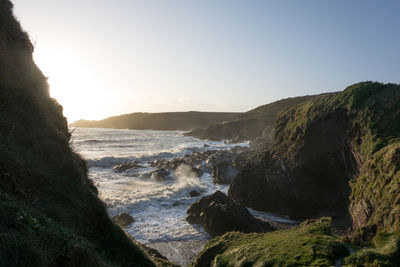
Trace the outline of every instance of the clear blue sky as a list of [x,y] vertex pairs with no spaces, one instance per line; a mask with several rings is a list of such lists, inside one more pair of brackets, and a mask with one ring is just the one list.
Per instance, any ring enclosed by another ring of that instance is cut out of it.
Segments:
[[106,0],[14,0],[15,13],[29,33],[36,47],[35,58],[39,66],[50,79],[51,93],[63,105],[69,122],[80,118],[97,119],[117,114],[141,111],[155,112],[196,110],[209,111],[246,111],[266,103],[286,97],[340,90],[353,83],[366,80],[400,83],[400,1],[394,0],[371,1],[365,0],[262,1],[254,0],[120,0],[116,1]]

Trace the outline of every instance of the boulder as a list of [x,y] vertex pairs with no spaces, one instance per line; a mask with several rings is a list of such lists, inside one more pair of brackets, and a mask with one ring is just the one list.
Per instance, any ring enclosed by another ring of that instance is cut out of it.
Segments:
[[163,181],[168,180],[171,174],[172,173],[163,168],[160,168],[152,172],[150,177],[153,179],[154,179],[159,182]]
[[189,194],[190,196],[191,197],[195,197],[200,196],[200,193],[196,190],[192,190],[192,192],[191,190]]
[[115,223],[123,227],[125,227],[133,223],[134,221],[133,217],[126,213],[120,213],[116,215],[111,219],[115,222]]
[[125,162],[121,164],[116,165],[113,169],[114,172],[121,173],[131,169],[137,169],[145,167],[139,164],[141,163],[138,161],[134,161],[132,162]]
[[234,178],[238,175],[239,172],[233,165],[226,161],[220,163],[213,166],[212,175],[214,183],[219,184],[230,184]]
[[267,222],[257,219],[251,215],[247,209],[231,199],[221,192],[217,191],[213,195],[202,198],[191,205],[187,212],[186,220],[192,224],[201,224],[207,233],[213,236],[221,235],[227,232],[234,231],[238,231],[247,233],[256,232],[264,232],[273,230],[273,227]]

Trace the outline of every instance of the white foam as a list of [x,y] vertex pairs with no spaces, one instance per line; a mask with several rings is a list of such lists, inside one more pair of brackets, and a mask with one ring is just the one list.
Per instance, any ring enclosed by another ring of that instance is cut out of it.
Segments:
[[[185,219],[186,211],[193,202],[197,200],[202,196],[191,198],[188,193],[195,189],[203,195],[211,194],[218,190],[227,193],[228,185],[214,185],[210,173],[204,173],[201,177],[197,177],[188,166],[180,166],[168,180],[158,182],[148,177],[153,170],[146,162],[164,158],[169,159],[196,151],[228,149],[238,144],[226,144],[222,141],[205,141],[183,135],[183,132],[175,131],[147,131],[100,129],[86,129],[78,128],[73,132],[74,148],[87,159],[87,163],[90,171],[90,176],[98,187],[100,196],[107,204],[110,215],[114,215],[120,212],[126,212],[132,215],[136,221],[126,230],[136,239],[144,243],[159,241],[166,241],[192,239],[205,239],[209,238],[202,228],[188,224]],[[112,169],[115,165],[136,160],[141,161],[144,168],[118,173],[113,172]],[[209,147],[204,148],[205,142]],[[247,146],[248,142],[240,145]]]

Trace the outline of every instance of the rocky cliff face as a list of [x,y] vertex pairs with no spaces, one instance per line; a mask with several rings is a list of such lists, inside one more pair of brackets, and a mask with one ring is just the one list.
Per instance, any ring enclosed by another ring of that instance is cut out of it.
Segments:
[[49,97],[47,80],[32,60],[33,47],[26,33],[22,31],[20,26],[13,16],[11,2],[7,0],[0,0],[0,218],[0,262],[4,266],[153,266],[153,262],[127,236],[122,230],[111,222],[103,204],[97,197],[97,191],[88,178],[84,161],[70,150],[67,123],[62,113],[62,107]]
[[284,111],[277,120],[275,128],[276,141],[271,150],[265,153],[258,161],[251,163],[241,171],[229,188],[229,195],[247,206],[262,210],[283,213],[295,218],[304,218],[329,212],[337,214],[349,212],[353,220],[353,228],[376,225],[378,229],[400,227],[399,212],[399,198],[400,114],[400,85],[365,82],[348,87],[344,92],[319,96],[311,100],[292,107]]

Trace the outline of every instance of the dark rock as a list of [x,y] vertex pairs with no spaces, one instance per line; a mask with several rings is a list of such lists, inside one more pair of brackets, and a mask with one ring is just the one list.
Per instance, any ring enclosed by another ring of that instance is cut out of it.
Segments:
[[212,175],[214,183],[219,184],[230,184],[234,178],[238,175],[239,171],[233,166],[228,162],[225,161],[218,164],[213,167]]
[[191,197],[195,197],[200,196],[200,193],[196,190],[192,190],[192,192],[191,190],[189,194],[190,196]]
[[255,218],[251,215],[247,209],[236,202],[228,198],[226,195],[219,191],[216,191],[213,195],[202,198],[191,205],[187,212],[186,220],[192,224],[201,224],[208,233],[213,236],[221,235],[230,231],[238,231],[247,233],[254,232],[264,232],[273,230],[273,227],[268,223]]
[[206,148],[210,146],[208,144],[204,144],[203,147],[204,148]]
[[[331,114],[325,115],[324,119],[313,123],[305,121],[303,126],[306,130],[302,129],[299,133],[295,133],[284,127],[285,123],[281,121],[280,127],[277,131],[277,141],[270,151],[266,151],[256,160],[250,162],[240,170],[239,175],[231,182],[229,190],[229,196],[245,206],[264,211],[287,215],[293,219],[302,219],[314,217],[323,212],[341,213],[349,208],[349,196],[351,191],[348,181],[357,171],[354,167],[354,158],[343,134],[349,122],[345,110],[337,110]],[[289,137],[289,132],[298,138],[292,141]],[[290,118],[283,117],[282,120],[287,120]]]
[[165,166],[166,169],[175,170],[180,166],[183,165],[190,165],[186,162],[187,161],[183,159],[179,157],[180,158],[176,158],[166,163]]
[[124,172],[128,170],[133,169],[143,168],[145,166],[140,165],[140,162],[138,161],[134,161],[132,162],[127,162],[120,164],[116,165],[113,169],[113,171],[119,173]]
[[151,248],[142,244],[141,245],[142,249],[143,248],[147,255],[148,255],[152,257],[156,257],[154,258],[161,259],[167,261],[168,261],[168,258],[163,255],[157,250],[153,248]]
[[165,169],[163,168],[161,168],[156,170],[151,173],[151,178],[154,179],[159,182],[167,180],[170,177],[171,173]]
[[192,166],[191,171],[196,174],[197,177],[201,177],[203,175],[203,171],[201,169],[194,167],[193,168]]
[[111,219],[117,224],[123,227],[125,227],[133,223],[134,221],[133,217],[126,213],[120,213],[118,214]]

